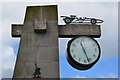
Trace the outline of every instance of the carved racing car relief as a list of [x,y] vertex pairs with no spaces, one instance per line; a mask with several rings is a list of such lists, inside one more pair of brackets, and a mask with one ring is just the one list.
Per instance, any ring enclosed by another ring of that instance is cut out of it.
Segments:
[[102,23],[104,21],[99,19],[94,18],[82,17],[78,17],[75,15],[70,15],[70,17],[68,16],[60,16],[64,19],[63,20],[66,24],[77,23],[92,23],[90,24]]

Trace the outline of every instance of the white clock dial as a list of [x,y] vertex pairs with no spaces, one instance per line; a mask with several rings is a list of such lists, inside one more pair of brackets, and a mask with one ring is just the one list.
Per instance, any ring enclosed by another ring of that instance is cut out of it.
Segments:
[[91,64],[92,63],[98,58],[100,50],[99,51],[99,47],[98,44],[95,42],[96,41],[91,38],[87,37],[83,36],[85,37],[79,37],[73,40],[70,46],[70,53],[73,59],[77,62],[83,64]]

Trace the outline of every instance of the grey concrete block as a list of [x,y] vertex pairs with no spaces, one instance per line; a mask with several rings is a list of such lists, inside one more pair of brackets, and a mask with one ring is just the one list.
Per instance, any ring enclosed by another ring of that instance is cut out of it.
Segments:
[[39,19],[41,20],[37,19],[34,21],[34,31],[37,33],[42,33],[46,32],[47,28],[46,19]]
[[12,34],[12,37],[21,37],[22,30],[23,26],[22,24],[12,24],[11,34],[12,32],[11,36]]

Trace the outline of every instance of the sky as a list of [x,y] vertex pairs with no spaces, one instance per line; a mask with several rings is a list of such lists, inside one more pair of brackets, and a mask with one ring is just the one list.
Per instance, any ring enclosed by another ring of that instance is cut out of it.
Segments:
[[98,2],[98,0],[93,0],[87,1],[89,0],[83,0],[87,2],[84,2],[81,0],[81,2],[77,1],[73,2],[63,2],[53,2],[55,1],[47,2],[21,2],[23,3],[17,2],[7,2],[7,0],[4,0],[4,4],[3,2],[0,9],[2,12],[1,14],[0,12],[2,19],[0,25],[0,44],[2,44],[2,46],[0,46],[0,56],[2,56],[2,64],[0,64],[1,69],[0,72],[1,72],[2,69],[2,73],[0,73],[0,75],[5,78],[10,78],[12,77],[15,63],[18,49],[19,48],[19,44],[20,38],[12,38],[11,35],[11,24],[15,23],[16,24],[22,24],[24,20],[26,6],[30,5],[57,4],[58,6],[58,24],[65,24],[61,18],[59,17],[62,15],[66,15],[75,14],[78,16],[82,16],[99,18],[104,20],[104,23],[101,23],[101,32],[102,30],[101,37],[99,38],[95,38],[98,42],[99,43],[102,50],[101,55],[102,53],[101,57],[97,63],[90,69],[86,71],[82,71],[75,69],[69,65],[69,64],[66,59],[66,48],[67,42],[71,39],[69,38],[59,38],[59,44],[60,72],[60,77],[63,78],[118,78],[118,3],[117,1],[119,0],[106,0],[106,2]]

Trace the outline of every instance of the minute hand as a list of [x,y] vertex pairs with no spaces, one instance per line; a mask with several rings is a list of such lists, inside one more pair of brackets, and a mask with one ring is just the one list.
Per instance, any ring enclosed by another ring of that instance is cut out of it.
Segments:
[[90,63],[89,60],[89,59],[86,53],[85,48],[84,48],[82,43],[80,42],[81,45],[84,53],[89,63]]

